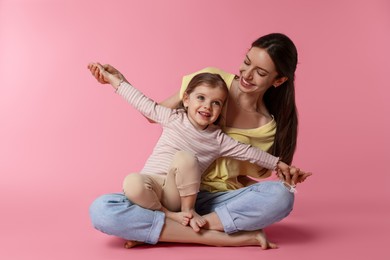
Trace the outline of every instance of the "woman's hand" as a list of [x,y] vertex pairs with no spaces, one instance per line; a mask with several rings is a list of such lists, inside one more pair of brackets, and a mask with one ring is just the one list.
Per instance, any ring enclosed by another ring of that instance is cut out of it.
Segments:
[[311,176],[313,174],[310,172],[305,172],[294,166],[289,166],[285,163],[281,161],[277,163],[277,174],[278,178],[292,187],[295,187],[296,184],[305,181],[307,177]]
[[90,63],[89,65],[88,63],[88,68],[91,72],[91,73],[97,80],[99,82],[103,84],[110,84],[116,89],[117,89],[122,81],[127,81],[123,75],[116,69],[112,66],[108,64],[102,65],[99,63]]

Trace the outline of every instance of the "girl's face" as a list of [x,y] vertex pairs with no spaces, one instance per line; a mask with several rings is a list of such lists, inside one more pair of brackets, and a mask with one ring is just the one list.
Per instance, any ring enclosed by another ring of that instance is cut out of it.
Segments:
[[221,88],[217,87],[214,88],[207,85],[201,84],[194,89],[189,95],[186,92],[183,97],[183,103],[187,110],[188,117],[190,121],[197,129],[202,130],[206,128],[210,124],[214,123],[218,118],[221,113],[223,105],[226,99],[226,94]]
[[240,67],[240,82],[239,87],[242,92],[249,93],[256,92],[260,92],[264,93],[267,89],[273,85],[277,87],[283,83],[287,78],[283,77],[283,78],[276,79],[277,75],[276,69],[274,63],[265,49],[258,48],[253,46],[247,53],[243,63]]

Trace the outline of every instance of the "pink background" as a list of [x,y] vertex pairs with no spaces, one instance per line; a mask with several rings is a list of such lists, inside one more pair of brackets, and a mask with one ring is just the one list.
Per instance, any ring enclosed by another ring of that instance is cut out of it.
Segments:
[[[386,0],[326,1],[262,1],[258,0],[216,1],[203,0],[191,1],[168,0],[164,1],[38,0],[0,0],[0,248],[0,259],[189,259],[314,259],[389,259],[388,242],[390,227],[390,172],[386,164],[389,160],[389,113],[389,91],[390,2]],[[116,95],[109,86],[100,86],[85,68],[90,61],[110,63],[120,69],[132,83],[154,99],[160,101],[176,91],[183,75],[207,66],[215,66],[236,73],[251,40],[271,32],[284,32],[294,40],[299,51],[299,63],[296,82],[297,99],[300,118],[299,144],[294,163],[315,173],[299,190],[294,211],[287,219],[267,229],[269,237],[280,245],[279,250],[263,251],[256,247],[218,248],[193,245],[164,244],[122,250],[122,240],[104,235],[92,228],[88,215],[89,204],[100,194],[119,191],[122,179],[128,172],[139,170],[159,135],[160,127],[150,124]]]

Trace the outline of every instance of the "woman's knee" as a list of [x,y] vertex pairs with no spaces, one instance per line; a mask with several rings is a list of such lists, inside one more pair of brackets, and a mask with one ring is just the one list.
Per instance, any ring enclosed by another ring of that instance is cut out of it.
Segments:
[[108,194],[98,197],[90,206],[89,210],[91,221],[94,227],[101,232],[128,240],[132,240],[155,244],[157,241],[162,228],[164,224],[164,220],[165,216],[163,212],[148,210],[138,206],[127,199],[122,192],[115,194]]
[[292,211],[294,203],[294,194],[287,189],[282,182],[276,181],[271,181],[262,183],[256,187],[256,190],[261,193],[266,195],[268,202],[272,204],[275,211],[282,215],[286,216]]
[[126,207],[126,200],[124,194],[106,194],[99,197],[93,201],[89,208],[89,212],[91,221],[93,226],[98,230],[104,233],[109,234],[114,234],[116,229],[118,225],[117,216],[119,212],[117,207]]

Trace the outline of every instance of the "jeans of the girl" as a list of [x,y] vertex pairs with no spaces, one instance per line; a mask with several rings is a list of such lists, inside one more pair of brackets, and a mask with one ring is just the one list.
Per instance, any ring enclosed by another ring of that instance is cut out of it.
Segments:
[[[222,223],[226,233],[232,233],[240,231],[248,231],[261,229],[281,220],[289,215],[293,207],[294,199],[294,194],[288,191],[286,187],[279,181],[264,181],[247,187],[232,191],[211,193],[209,192],[199,192],[196,204],[196,211],[202,215],[215,211]],[[165,220],[165,216],[163,212],[146,209],[134,204],[130,201],[121,193],[103,195],[97,198],[90,207],[90,215],[93,226],[101,232],[128,240],[140,241],[151,244],[157,244]]]

